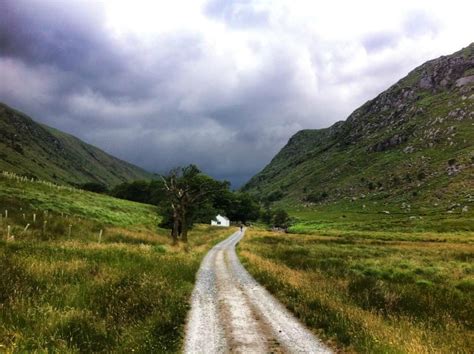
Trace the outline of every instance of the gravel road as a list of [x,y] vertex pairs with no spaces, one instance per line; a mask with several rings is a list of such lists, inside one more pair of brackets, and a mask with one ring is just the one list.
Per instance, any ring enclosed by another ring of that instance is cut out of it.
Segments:
[[330,349],[325,346],[306,328],[281,304],[260,285],[253,278],[244,268],[238,259],[234,248],[245,233],[238,231],[211,249],[202,262],[192,296],[191,308],[188,319],[185,342],[185,353],[223,353],[227,352],[248,353],[331,353]]

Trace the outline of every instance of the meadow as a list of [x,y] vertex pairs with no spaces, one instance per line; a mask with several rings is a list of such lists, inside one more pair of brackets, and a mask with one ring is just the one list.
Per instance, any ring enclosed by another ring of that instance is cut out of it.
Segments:
[[[406,216],[383,215],[365,216],[359,213],[353,218],[349,212],[343,219],[338,213],[309,211],[297,214],[298,221],[291,230],[296,234],[277,233],[256,228],[249,230],[239,246],[239,257],[256,279],[278,298],[305,323],[332,346],[344,352],[407,353],[472,353],[474,345],[474,232],[465,230],[472,226],[472,219],[466,216],[453,216],[431,223],[428,218],[413,220]],[[405,223],[420,222],[414,232]],[[441,232],[447,225],[451,225],[451,231]]]
[[293,233],[309,234],[314,233],[332,235],[348,235],[361,233],[365,236],[379,232],[378,238],[395,233],[400,237],[406,237],[410,238],[417,233],[430,234],[434,237],[441,238],[448,234],[471,235],[474,231],[474,197],[467,193],[462,204],[453,203],[449,205],[435,203],[430,205],[417,203],[411,203],[401,196],[397,200],[394,196],[388,204],[385,200],[367,199],[359,199],[355,201],[344,200],[334,203],[306,208],[293,206],[288,208],[292,217],[293,221],[289,231]]
[[81,352],[107,351],[136,352],[178,352],[181,346],[189,297],[193,288],[196,272],[204,255],[211,246],[228,235],[231,231],[200,225],[189,234],[190,246],[188,250],[171,244],[168,231],[156,227],[159,218],[153,206],[130,202],[92,193],[9,177],[1,175],[0,180],[0,326],[0,351]]

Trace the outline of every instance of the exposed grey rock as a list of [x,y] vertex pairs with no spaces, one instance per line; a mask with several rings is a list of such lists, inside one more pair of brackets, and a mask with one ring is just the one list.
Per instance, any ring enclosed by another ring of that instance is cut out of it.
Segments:
[[432,77],[427,76],[423,76],[420,81],[419,83],[419,87],[423,89],[432,89],[434,86],[434,84],[431,78]]
[[469,76],[463,77],[457,80],[455,85],[458,87],[460,87],[469,84],[474,83],[474,75]]

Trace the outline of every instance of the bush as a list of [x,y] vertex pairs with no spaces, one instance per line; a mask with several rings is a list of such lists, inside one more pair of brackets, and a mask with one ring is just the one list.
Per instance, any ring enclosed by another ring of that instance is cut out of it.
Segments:
[[290,219],[289,215],[285,210],[279,209],[274,213],[273,220],[273,225],[276,227],[284,228],[285,229],[289,227]]

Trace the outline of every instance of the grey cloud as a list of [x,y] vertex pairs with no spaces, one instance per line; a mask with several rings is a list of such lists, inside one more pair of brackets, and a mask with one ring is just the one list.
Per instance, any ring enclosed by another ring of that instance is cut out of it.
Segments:
[[388,48],[393,48],[397,46],[402,39],[407,38],[413,39],[425,35],[436,36],[440,30],[440,24],[433,16],[421,10],[412,11],[407,14],[402,22],[398,31],[373,32],[367,35],[362,38],[362,43],[367,52],[370,53],[381,51]]
[[[298,129],[320,128],[343,118],[383,85],[387,85],[401,68],[392,63],[377,66],[356,75],[344,74],[342,69],[352,61],[351,52],[344,45],[324,42],[320,39],[302,43],[304,50],[283,39],[248,42],[256,64],[240,71],[230,55],[221,55],[204,33],[181,30],[162,34],[145,43],[138,38],[118,39],[110,35],[104,25],[104,11],[99,2],[3,0],[0,4],[0,69],[1,77],[0,100],[14,106],[42,122],[71,133],[117,156],[155,172],[165,172],[175,166],[194,162],[213,177],[231,180],[235,186],[239,186],[262,168]],[[269,10],[256,7],[252,1],[213,1],[204,9],[207,16],[244,31],[258,31],[269,23]],[[382,33],[365,39],[361,44],[374,51],[393,45],[396,38],[390,33]],[[347,98],[341,98],[341,88],[351,87],[357,93]],[[309,58],[308,66],[302,69],[300,61],[306,54]],[[411,33],[419,33],[407,19],[406,29]]]
[[102,26],[103,10],[92,2],[76,1],[61,2],[55,1],[19,1],[3,1],[0,6],[0,10],[3,15],[0,24],[0,47],[4,56],[18,57],[32,64],[44,64],[53,65],[66,70],[79,71],[83,74],[95,75],[98,71],[111,73],[121,69],[121,63],[119,59],[115,59],[118,53],[105,35]]
[[362,43],[365,48],[369,53],[379,51],[393,46],[399,41],[400,35],[396,33],[392,32],[379,32],[377,33],[372,33],[368,35],[362,39]]

